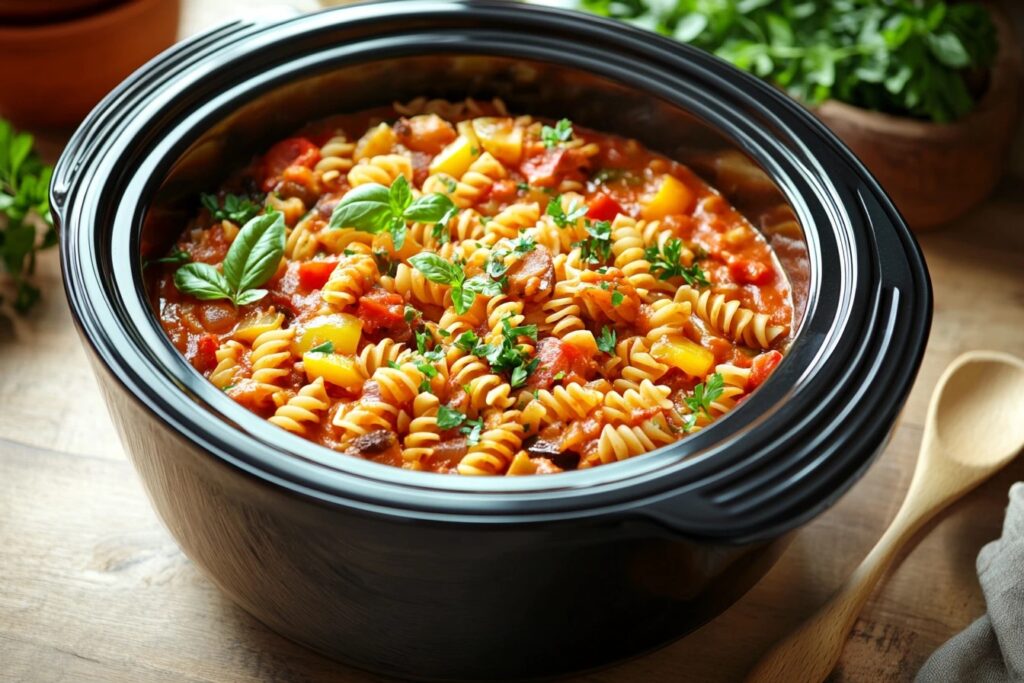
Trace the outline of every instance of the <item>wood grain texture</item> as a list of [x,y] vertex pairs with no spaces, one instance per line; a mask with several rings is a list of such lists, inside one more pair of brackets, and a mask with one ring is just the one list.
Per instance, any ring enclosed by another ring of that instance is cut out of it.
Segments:
[[[46,292],[44,301],[29,318],[0,317],[0,588],[0,681],[225,681],[372,681],[377,679],[322,658],[274,634],[222,597],[180,552],[155,517],[116,438],[64,301],[55,252],[40,259],[38,278]],[[738,681],[768,647],[814,611],[856,566],[891,520],[910,481],[930,392],[945,364],[964,350],[987,347],[1024,356],[1024,203],[1021,180],[1007,178],[994,197],[955,224],[922,238],[936,293],[935,320],[920,376],[889,446],[860,482],[836,505],[802,530],[775,568],[733,608],[683,641],[634,661],[575,679],[590,682]],[[979,616],[985,607],[973,566],[979,547],[999,535],[1009,484],[1024,477],[1024,459],[1019,459],[926,529],[927,535],[874,596],[855,625],[832,681],[908,681],[934,648]],[[190,30],[210,20],[209,4],[187,1],[183,19]],[[253,0],[246,8],[274,4]]]

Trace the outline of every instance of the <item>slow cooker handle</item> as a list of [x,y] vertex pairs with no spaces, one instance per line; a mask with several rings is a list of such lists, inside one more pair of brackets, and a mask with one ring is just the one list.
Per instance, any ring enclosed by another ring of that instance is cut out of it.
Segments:
[[[63,225],[66,218],[66,209],[78,183],[83,182],[83,170],[88,167],[88,162],[117,130],[123,117],[134,115],[141,103],[159,94],[161,90],[151,84],[165,81],[168,72],[181,71],[192,67],[205,58],[221,50],[223,46],[258,28],[260,24],[250,21],[237,21],[219,26],[177,43],[152,59],[134,72],[101,100],[80,125],[64,149],[54,169],[49,190],[49,201],[52,214],[58,226]],[[82,131],[94,131],[88,136]],[[274,17],[266,16],[268,21]]]

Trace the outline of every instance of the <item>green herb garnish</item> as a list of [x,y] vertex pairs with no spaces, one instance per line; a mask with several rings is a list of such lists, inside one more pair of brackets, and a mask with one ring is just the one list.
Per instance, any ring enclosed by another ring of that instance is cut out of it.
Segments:
[[466,424],[460,427],[460,432],[466,435],[466,441],[468,446],[475,446],[480,442],[483,425],[483,419],[476,419],[474,420],[467,420]]
[[585,216],[588,210],[587,206],[578,202],[574,198],[570,203],[567,211],[562,208],[561,195],[556,195],[549,201],[546,211],[547,215],[551,217],[556,226],[562,229],[567,228],[570,224],[574,225],[577,221]]
[[310,349],[310,352],[313,353],[334,354],[334,347],[333,342],[327,341]]
[[478,293],[488,296],[495,296],[501,293],[501,284],[492,280],[488,277],[479,275],[466,279],[462,267],[456,263],[449,263],[435,253],[429,252],[422,252],[410,258],[410,263],[430,281],[450,286],[453,305],[457,313],[463,314],[472,306]]
[[611,223],[607,221],[599,221],[593,222],[588,220],[585,225],[589,237],[572,245],[580,248],[582,257],[584,261],[595,264],[601,264],[606,262],[611,254]]
[[724,381],[720,373],[715,372],[705,383],[698,384],[693,388],[692,395],[684,398],[684,402],[691,411],[684,419],[684,431],[691,431],[695,425],[699,413],[703,413],[709,418],[713,417],[710,412],[711,404],[723,395]]
[[261,207],[246,197],[232,194],[225,194],[222,204],[214,194],[200,194],[200,202],[209,212],[214,221],[228,220],[239,225],[243,225],[260,213]]
[[608,354],[614,354],[617,341],[617,335],[615,331],[607,326],[603,326],[600,334],[596,341],[599,350]]
[[463,423],[466,419],[466,415],[457,410],[444,405],[438,407],[437,420],[437,427],[444,430],[457,427]]
[[236,306],[243,306],[262,299],[268,292],[264,289],[257,289],[276,273],[285,249],[285,226],[283,216],[279,211],[253,218],[245,224],[232,243],[221,265],[222,271],[212,265],[204,263],[189,263],[179,268],[174,274],[174,284],[181,291],[203,300],[228,299]]
[[175,245],[170,253],[166,256],[160,258],[148,260],[145,264],[147,266],[158,263],[165,264],[179,265],[187,263],[191,261],[191,256],[189,252]]
[[440,226],[445,226],[456,214],[458,210],[447,195],[436,193],[422,196],[414,201],[408,182],[404,176],[398,176],[389,188],[376,183],[370,183],[358,186],[347,193],[334,209],[328,226],[333,229],[348,227],[373,234],[388,232],[391,236],[394,247],[397,251],[404,245],[408,222],[436,222],[435,231]]
[[573,125],[571,121],[567,119],[560,119],[553,128],[544,124],[541,131],[541,139],[545,147],[549,149],[554,147],[561,143],[570,141],[573,137]]
[[675,276],[683,277],[689,286],[704,287],[711,285],[705,272],[696,262],[689,266],[682,263],[681,259],[683,244],[679,238],[673,238],[666,241],[661,250],[655,245],[650,246],[645,249],[645,258],[650,262],[652,274],[658,275],[660,280],[667,280]]

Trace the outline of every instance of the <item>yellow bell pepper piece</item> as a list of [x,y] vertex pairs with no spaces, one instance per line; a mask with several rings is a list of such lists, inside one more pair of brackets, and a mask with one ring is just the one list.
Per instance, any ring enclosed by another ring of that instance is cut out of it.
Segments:
[[661,339],[652,346],[651,355],[656,359],[661,362],[677,368],[692,376],[701,377],[706,376],[716,361],[712,352],[684,337]]
[[523,130],[515,126],[513,120],[509,118],[493,117],[480,117],[472,120],[473,129],[484,150],[505,164],[515,165],[519,163],[522,154],[523,140]]
[[265,332],[279,328],[283,322],[284,317],[283,314],[275,312],[273,308],[268,312],[258,318],[242,321],[232,334],[234,340],[251,344],[259,335]]
[[340,313],[316,318],[308,323],[294,341],[293,346],[293,354],[303,354],[314,348],[327,342],[331,342],[335,354],[351,354],[355,353],[361,337],[362,321],[358,317],[348,314]]
[[308,352],[303,354],[303,365],[307,378],[311,382],[321,377],[327,382],[349,389],[357,390],[363,384],[363,379],[356,366],[354,359],[350,356],[328,353]]
[[456,178],[460,178],[472,163],[480,154],[479,142],[465,135],[461,135],[444,148],[434,158],[429,167],[430,174],[444,173]]
[[661,185],[658,190],[642,208],[642,217],[646,220],[659,220],[671,215],[687,214],[691,211],[694,199],[694,195],[690,188],[681,181],[670,175],[665,175]]

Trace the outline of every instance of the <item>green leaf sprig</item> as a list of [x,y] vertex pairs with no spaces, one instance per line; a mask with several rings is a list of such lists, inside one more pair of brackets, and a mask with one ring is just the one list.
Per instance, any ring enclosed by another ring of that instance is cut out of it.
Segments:
[[258,288],[267,282],[278,269],[285,247],[285,225],[283,215],[278,211],[253,218],[244,225],[232,243],[219,270],[214,265],[203,263],[190,263],[180,267],[174,274],[174,284],[180,291],[204,300],[228,299],[236,306],[243,306],[261,300],[268,292]]
[[405,241],[408,222],[436,223],[435,229],[439,235],[443,234],[443,229],[457,213],[458,209],[447,195],[439,193],[424,195],[414,200],[406,177],[399,175],[389,188],[376,183],[362,184],[346,193],[334,209],[329,224],[331,229],[350,228],[373,234],[384,232],[390,233],[395,250],[401,249]]
[[541,139],[545,147],[549,149],[556,147],[560,144],[572,140],[574,134],[572,121],[563,118],[557,122],[554,127],[543,125],[541,131]]
[[617,335],[615,331],[607,326],[603,326],[600,334],[596,341],[598,349],[603,352],[614,356],[617,340]]
[[706,50],[785,89],[810,105],[833,99],[869,109],[940,122],[957,120],[973,109],[979,91],[970,88],[979,70],[990,67],[998,48],[996,32],[987,9],[977,2],[950,2],[940,0],[578,0],[583,9],[630,22]]
[[451,288],[451,294],[453,305],[457,313],[463,314],[471,308],[478,293],[488,296],[496,296],[502,293],[502,284],[485,275],[479,275],[466,279],[464,270],[457,264],[447,262],[434,252],[422,252],[410,258],[409,262],[428,280],[435,283],[447,285]]
[[684,417],[684,430],[689,431],[693,429],[700,413],[704,414],[709,418],[713,417],[710,412],[711,404],[720,398],[724,390],[724,381],[722,375],[716,372],[704,383],[698,384],[694,387],[691,395],[684,398],[684,402],[691,412]]
[[54,246],[58,242],[50,211],[48,193],[53,168],[43,164],[33,149],[34,139],[30,134],[17,132],[7,121],[0,119],[0,262],[13,279],[16,289],[13,305],[16,311],[23,313],[28,311],[40,297],[40,290],[28,280],[34,270],[38,251]]
[[612,241],[611,236],[611,223],[607,221],[594,221],[586,220],[585,228],[588,235],[586,239],[573,243],[573,247],[579,247],[581,251],[581,256],[584,261],[595,264],[603,264],[607,262],[611,254]]
[[223,204],[219,201],[217,196],[213,194],[200,194],[200,203],[208,210],[213,220],[218,221],[228,220],[238,225],[243,225],[260,213],[260,205],[243,196],[228,194],[224,195]]
[[567,211],[562,207],[561,195],[555,195],[548,203],[546,211],[547,215],[551,217],[556,226],[561,229],[565,229],[571,225],[575,225],[578,220],[584,217],[587,213],[588,209],[587,205],[577,201],[576,199],[571,200]]
[[458,427],[460,432],[466,435],[467,439],[467,445],[474,446],[479,443],[484,422],[480,419],[467,419],[467,416],[458,410],[443,405],[439,407],[437,417],[437,424],[440,429],[452,429]]
[[651,245],[645,249],[645,259],[651,264],[651,273],[659,276],[659,280],[667,280],[676,276],[682,277],[690,287],[708,287],[710,283],[705,272],[696,262],[688,266],[681,261],[683,245],[682,240],[675,238],[668,239],[660,250],[657,245]]

